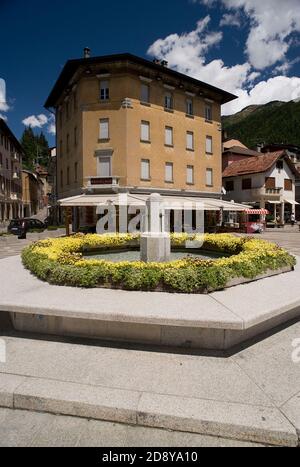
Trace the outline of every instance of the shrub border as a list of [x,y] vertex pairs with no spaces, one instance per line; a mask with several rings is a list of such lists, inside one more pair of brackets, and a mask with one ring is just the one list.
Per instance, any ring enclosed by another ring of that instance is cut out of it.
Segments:
[[[98,287],[148,291],[161,291],[183,293],[206,293],[225,288],[241,277],[241,282],[254,280],[269,273],[272,275],[293,269],[297,260],[285,250],[275,244],[251,237],[236,237],[230,234],[205,234],[202,248],[206,250],[230,254],[231,256],[213,261],[209,260],[185,259],[164,263],[123,262],[115,263],[103,260],[86,260],[82,258],[82,253],[94,249],[116,249],[135,246],[139,245],[139,236],[126,234],[101,235],[84,235],[78,234],[71,237],[57,238],[38,241],[23,250],[22,255],[23,265],[37,277],[51,284],[85,288],[94,288]],[[184,246],[187,240],[203,240],[199,235],[171,234],[172,247],[179,248]]]

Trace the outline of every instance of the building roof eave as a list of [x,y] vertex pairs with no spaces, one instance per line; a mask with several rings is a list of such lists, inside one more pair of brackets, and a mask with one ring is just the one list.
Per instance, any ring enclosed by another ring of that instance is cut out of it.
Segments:
[[46,109],[56,108],[57,102],[63,91],[70,81],[78,69],[82,66],[86,66],[117,61],[131,62],[137,64],[147,67],[159,73],[163,73],[171,76],[181,81],[188,81],[192,84],[203,88],[220,95],[222,105],[237,98],[235,95],[189,76],[183,74],[177,71],[152,62],[143,58],[134,55],[129,53],[119,54],[87,58],[68,60],[61,73],[53,87],[44,105]]

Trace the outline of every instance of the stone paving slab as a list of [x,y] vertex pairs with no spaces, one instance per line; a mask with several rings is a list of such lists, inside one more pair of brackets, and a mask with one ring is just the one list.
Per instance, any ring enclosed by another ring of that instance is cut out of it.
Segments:
[[127,391],[120,389],[99,387],[45,379],[27,378],[14,392],[14,407],[18,409],[23,409],[41,412],[56,413],[67,415],[72,415],[87,418],[102,420],[117,421],[123,423],[136,424],[136,416],[140,394],[135,391]]
[[19,410],[0,409],[0,447],[109,447],[194,447],[263,447],[263,445],[194,434],[151,428],[84,419],[80,418]]
[[206,400],[148,393],[139,394],[133,391],[124,391],[111,388],[96,387],[41,379],[29,378],[14,391],[14,408],[32,411],[77,416],[89,419],[120,422],[135,425],[169,429],[176,431],[181,431],[245,441],[257,442],[279,446],[298,446],[298,438],[295,428],[277,408],[270,408],[259,406],[227,403],[218,401]]
[[[56,413],[117,422],[196,433],[207,436],[217,436],[267,444],[296,446],[298,442],[299,419],[298,414],[300,388],[299,365],[291,363],[292,341],[300,332],[299,322],[229,357],[164,353],[134,349],[102,347],[101,345],[31,339],[15,335],[1,335],[7,346],[7,363],[0,363],[0,406],[3,393],[5,406],[34,411]],[[273,367],[271,375],[267,370],[269,365]]]
[[269,408],[239,404],[230,404],[222,402],[174,397],[162,395],[143,394],[139,406],[138,421],[141,425],[162,427],[168,429],[195,432],[235,439],[257,441],[280,446],[298,446],[298,439],[295,435],[295,429],[279,410],[275,408]]
[[299,392],[286,403],[281,407],[281,409],[283,413],[292,423],[295,427],[297,431],[300,440],[300,392]]
[[[232,358],[209,357],[198,355],[185,355],[105,347],[80,345],[31,339],[21,339],[14,337],[5,337],[8,358],[6,363],[0,364],[0,376],[16,374],[23,377],[32,377],[99,387],[121,389],[126,391],[149,392],[184,397],[191,397],[232,402],[243,404],[246,400],[248,404],[273,407],[274,403],[263,391]],[[300,387],[300,380],[294,379],[294,387]],[[286,400],[291,396],[287,394]]]

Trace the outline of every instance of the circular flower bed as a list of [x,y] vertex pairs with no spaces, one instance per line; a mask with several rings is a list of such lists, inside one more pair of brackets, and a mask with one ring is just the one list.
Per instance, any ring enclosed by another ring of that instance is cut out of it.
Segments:
[[203,249],[224,253],[229,256],[215,260],[205,260],[189,258],[163,263],[123,262],[116,263],[104,260],[84,260],[83,254],[92,250],[106,250],[135,247],[139,246],[139,236],[127,234],[85,235],[80,234],[69,237],[43,240],[35,243],[23,250],[22,257],[24,266],[39,278],[53,284],[89,288],[100,287],[150,291],[156,290],[185,293],[204,293],[223,288],[233,279],[237,278],[254,279],[262,274],[284,268],[292,268],[296,263],[296,259],[285,250],[272,243],[253,238],[239,238],[229,234],[209,234],[201,235],[171,234],[172,248],[182,248],[188,240],[201,241]]

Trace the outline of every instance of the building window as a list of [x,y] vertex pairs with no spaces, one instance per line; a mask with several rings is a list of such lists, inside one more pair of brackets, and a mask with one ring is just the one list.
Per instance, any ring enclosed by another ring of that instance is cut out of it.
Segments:
[[99,173],[101,177],[111,177],[111,157],[99,157],[98,159],[99,169]]
[[194,150],[194,133],[188,131],[186,135],[186,149],[189,150]]
[[243,179],[242,182],[242,188],[243,190],[247,190],[252,189],[252,179],[250,178],[246,178],[248,179]]
[[173,146],[173,128],[171,127],[165,127],[165,145],[168,146]]
[[265,188],[268,189],[275,189],[276,187],[276,181],[275,177],[267,177],[265,180]]
[[109,119],[100,119],[100,124],[99,139],[102,140],[106,141],[109,140]]
[[234,191],[234,181],[227,181],[225,184],[225,188],[226,192],[230,192]]
[[60,185],[62,189],[63,187],[63,172],[61,169],[60,174]]
[[187,168],[187,184],[192,185],[194,184],[194,167],[190,165],[188,165]]
[[209,168],[207,169],[206,170],[206,186],[211,187],[213,186],[213,169]]
[[206,153],[209,154],[213,154],[213,146],[212,137],[210,136],[206,136]]
[[144,103],[149,103],[150,101],[150,86],[146,84],[142,84],[141,87],[141,102]]
[[165,164],[165,182],[169,183],[173,183],[173,163],[169,163],[169,162]]
[[211,122],[213,120],[212,113],[212,105],[210,104],[206,104],[205,107],[205,119],[207,122]]
[[283,164],[283,160],[279,160],[278,162],[277,160],[276,167],[279,171],[283,170],[284,165]]
[[192,116],[194,115],[193,104],[193,100],[191,99],[187,99],[186,102],[186,113],[188,116]]
[[77,161],[74,165],[74,181],[77,182],[78,180],[78,165]]
[[141,141],[144,142],[150,142],[150,123],[145,121],[142,121],[141,124]]
[[165,95],[165,109],[169,110],[173,110],[174,106],[173,104],[174,104],[173,94],[171,92],[167,92]]
[[67,134],[66,143],[66,148],[68,153],[70,148],[69,140],[70,138],[69,139],[69,134]]
[[150,180],[150,161],[147,159],[142,159],[141,162],[141,180],[146,180],[146,181]]
[[70,169],[71,168],[67,167],[67,185],[71,184],[70,183]]
[[64,141],[60,140],[60,155],[62,158],[63,154],[63,142]]
[[284,190],[287,191],[292,191],[293,189],[293,183],[291,179],[285,179],[284,182]]
[[105,101],[109,100],[110,96],[109,87],[109,81],[105,80],[100,82],[100,99],[101,101]]

